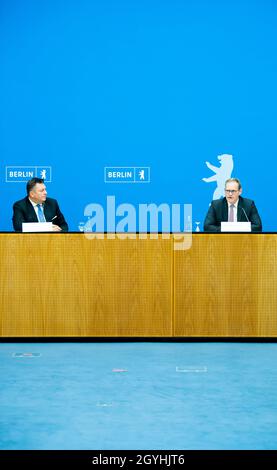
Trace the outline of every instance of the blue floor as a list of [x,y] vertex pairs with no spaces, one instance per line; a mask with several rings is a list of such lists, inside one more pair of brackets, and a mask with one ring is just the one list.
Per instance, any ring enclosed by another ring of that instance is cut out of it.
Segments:
[[[247,343],[19,343],[1,343],[0,348],[0,449],[104,449],[277,449],[277,344]],[[25,353],[38,353],[31,357]],[[18,353],[24,353],[22,357]]]

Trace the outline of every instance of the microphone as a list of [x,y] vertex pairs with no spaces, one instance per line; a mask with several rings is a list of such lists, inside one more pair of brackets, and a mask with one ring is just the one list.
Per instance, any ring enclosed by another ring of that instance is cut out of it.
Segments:
[[248,217],[243,207],[241,207],[241,209],[244,213],[248,223],[249,222],[250,222]]

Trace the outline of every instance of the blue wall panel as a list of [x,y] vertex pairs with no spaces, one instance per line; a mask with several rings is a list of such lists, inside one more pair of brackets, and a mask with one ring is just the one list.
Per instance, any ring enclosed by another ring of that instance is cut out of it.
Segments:
[[[78,230],[79,223],[84,220],[84,207],[91,202],[106,206],[106,196],[115,196],[117,204],[128,203],[137,207],[141,203],[192,204],[194,230],[196,221],[201,221],[201,227],[217,183],[205,183],[202,178],[212,176],[213,172],[206,167],[206,161],[219,167],[218,154],[232,154],[234,166],[232,174],[242,180],[244,195],[255,200],[266,231],[276,231],[277,117],[277,53],[277,3],[273,0],[147,0],[72,0],[66,1],[0,0],[0,230],[11,230],[12,203],[25,196],[25,182],[6,182],[6,167],[52,167],[51,183],[47,184],[48,195],[57,198],[72,230]],[[104,167],[150,167],[150,183],[107,183],[104,179]]]

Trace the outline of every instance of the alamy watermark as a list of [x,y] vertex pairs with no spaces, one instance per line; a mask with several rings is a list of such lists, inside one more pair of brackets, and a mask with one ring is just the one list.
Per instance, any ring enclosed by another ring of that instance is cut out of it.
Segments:
[[154,239],[158,238],[167,239],[173,236],[174,242],[174,250],[187,250],[191,247],[192,241],[192,204],[171,204],[163,203],[159,205],[152,203],[147,204],[141,203],[136,206],[132,204],[127,203],[116,205],[115,196],[107,196],[106,207],[96,203],[91,203],[86,206],[84,210],[84,215],[88,221],[79,223],[79,229],[84,232],[87,239],[103,238],[118,239],[136,238],[143,239],[149,238]]

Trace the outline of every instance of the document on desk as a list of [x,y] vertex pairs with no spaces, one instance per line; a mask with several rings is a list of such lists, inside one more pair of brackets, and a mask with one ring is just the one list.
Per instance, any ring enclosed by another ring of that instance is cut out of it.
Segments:
[[22,232],[51,232],[53,231],[52,226],[53,228],[52,222],[29,222],[25,223],[22,223]]
[[221,232],[251,232],[251,223],[249,222],[221,222]]

